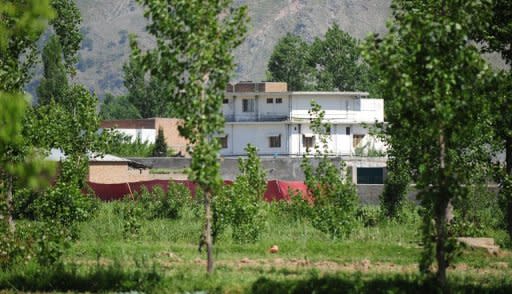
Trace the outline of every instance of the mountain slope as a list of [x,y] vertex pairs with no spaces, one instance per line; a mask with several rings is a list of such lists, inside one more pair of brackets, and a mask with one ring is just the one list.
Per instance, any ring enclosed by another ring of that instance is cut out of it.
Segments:
[[[363,38],[370,32],[385,32],[385,23],[390,14],[390,0],[234,0],[238,4],[248,5],[251,21],[247,40],[235,51],[237,67],[233,80],[265,80],[266,64],[277,41],[289,31],[311,41],[316,37],[324,34],[328,27],[335,23],[356,38]],[[146,21],[141,7],[133,0],[77,0],[84,19],[83,26],[84,40],[80,54],[79,70],[76,79],[90,88],[94,89],[100,96],[107,92],[119,94],[124,92],[122,67],[129,55],[128,33],[136,33],[142,47],[147,48],[153,44],[152,38],[145,32]]]

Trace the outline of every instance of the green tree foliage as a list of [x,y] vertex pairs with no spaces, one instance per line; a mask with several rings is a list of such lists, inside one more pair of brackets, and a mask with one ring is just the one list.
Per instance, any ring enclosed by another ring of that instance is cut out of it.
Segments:
[[75,0],[51,0],[51,5],[56,13],[56,17],[50,21],[50,24],[53,28],[57,36],[62,48],[65,67],[70,74],[74,75],[76,71],[75,66],[78,61],[78,57],[77,53],[80,48],[80,44],[83,38],[80,29],[82,20],[80,12]]
[[240,175],[237,179],[242,177],[247,179],[249,185],[254,191],[254,198],[262,200],[267,187],[267,180],[266,182],[267,175],[265,171],[261,165],[261,161],[257,154],[258,152],[257,148],[253,144],[248,144],[245,149],[247,155],[247,159],[239,158],[238,160]]
[[[496,98],[493,104],[494,124],[498,141],[498,147],[499,151],[505,150],[505,170],[499,173],[499,181],[501,186],[500,197],[508,232],[512,240],[512,126],[512,119],[510,115],[503,115],[503,113],[512,113],[512,70],[500,72],[500,79],[490,85],[490,91],[496,92]],[[481,42],[484,52],[499,52],[508,65],[512,67],[512,2],[505,0],[492,0],[492,8],[488,26],[483,27],[483,30],[477,30],[474,34],[474,39]],[[496,85],[502,85],[497,88]]]
[[400,156],[393,156],[395,150],[388,150],[389,155],[387,163],[387,172],[384,189],[380,197],[380,204],[381,210],[385,217],[390,218],[400,219],[403,205],[406,200],[408,189],[410,182],[410,169]]
[[167,155],[167,151],[168,147],[165,141],[164,133],[162,128],[158,128],[158,134],[156,138],[154,146],[152,152],[152,156],[157,157],[166,157]]
[[316,78],[316,84],[315,88],[318,90],[331,91],[335,90],[344,91],[365,91],[369,90],[373,81],[370,81],[370,71],[368,66],[362,59],[358,41],[347,33],[340,29],[338,25],[334,25],[328,29],[323,39],[317,37],[310,48],[309,61],[310,65],[314,71]]
[[128,119],[137,119],[142,118],[138,110],[128,99],[126,95],[119,96],[115,96],[107,92],[100,108],[99,117],[103,120]]
[[219,236],[226,226],[230,226],[232,230],[232,239],[240,243],[248,243],[258,241],[264,228],[264,222],[263,197],[267,187],[266,180],[266,172],[262,169],[260,160],[257,154],[257,148],[250,144],[244,149],[247,153],[247,159],[239,158],[239,173],[233,185],[224,187],[224,191],[215,200],[213,207],[213,219],[214,219],[213,232],[214,240]]
[[30,78],[30,70],[36,61],[37,53],[36,43],[45,27],[48,19],[53,17],[53,11],[49,9],[49,4],[48,0],[32,0],[22,1],[2,0],[0,3],[0,17],[2,20],[0,23],[0,48],[0,91],[10,92],[12,93],[21,91],[26,83]]
[[147,141],[143,142],[139,136],[133,142],[131,136],[123,134],[114,130],[108,130],[108,142],[106,152],[123,157],[150,157],[154,148],[154,144],[148,143]]
[[310,79],[310,74],[311,68],[307,65],[308,55],[308,44],[299,37],[289,33],[278,41],[273,51],[267,66],[268,78],[270,81],[283,82],[288,82],[288,91],[297,91],[304,90],[308,87],[308,83]]
[[224,121],[221,110],[224,91],[234,67],[232,51],[242,42],[246,33],[247,14],[245,6],[234,6],[231,0],[204,1],[200,0],[161,0],[157,1],[139,0],[145,8],[145,15],[150,21],[147,27],[149,33],[156,37],[157,47],[143,55],[132,40],[133,59],[141,58],[142,64],[148,67],[152,75],[165,84],[163,96],[178,117],[184,119],[184,123],[179,130],[181,135],[189,141],[188,151],[192,157],[190,168],[189,179],[195,181],[204,195],[205,211],[205,229],[203,234],[207,250],[207,269],[210,274],[213,270],[212,221],[211,203],[213,195],[218,191],[222,183],[219,172],[218,152],[221,145],[211,137],[222,130]]
[[290,91],[313,90],[332,91],[336,90],[343,91],[368,91],[374,96],[377,92],[376,84],[377,78],[375,74],[361,57],[361,51],[358,41],[347,33],[340,29],[338,25],[330,27],[323,38],[316,38],[313,43],[309,44],[296,35],[288,34],[279,41],[273,51],[267,66],[268,78],[273,81],[287,82]]
[[[53,15],[48,2],[43,0],[25,1],[9,1],[1,0],[0,5],[0,67],[0,249],[0,267],[4,268],[21,260],[25,261],[36,254],[43,264],[53,258],[55,251],[47,250],[51,242],[46,230],[28,232],[16,230],[12,216],[13,187],[15,183],[34,189],[42,184],[47,177],[41,177],[41,174],[51,175],[52,167],[42,161],[27,142],[23,135],[23,122],[27,104],[20,91],[28,77],[28,71],[34,60],[35,42],[43,31],[46,23]],[[40,246],[35,245],[26,239],[36,240]],[[24,61],[19,58],[25,56]]]
[[86,178],[88,169],[88,153],[100,151],[104,150],[106,140],[103,135],[99,135],[97,131],[99,127],[99,120],[96,114],[97,97],[91,93],[81,85],[73,85],[64,92],[66,99],[60,103],[52,101],[47,105],[40,106],[34,111],[34,115],[27,119],[28,136],[32,139],[35,145],[49,149],[54,148],[61,149],[67,157],[66,161],[70,164],[62,167],[60,180],[69,183],[74,183],[80,188],[84,187],[84,182]]
[[308,155],[304,155],[301,165],[305,175],[305,182],[309,191],[314,198],[314,205],[311,212],[312,224],[316,229],[328,234],[333,238],[339,238],[346,237],[355,228],[356,222],[356,215],[359,199],[354,186],[351,181],[343,178],[342,173],[345,167],[344,161],[340,161],[337,167],[328,156],[329,152],[328,145],[329,136],[331,131],[331,126],[325,119],[325,112],[318,103],[312,100],[309,113],[311,122],[311,130],[319,137],[319,142],[315,144],[315,157],[319,164],[315,167],[312,163]]
[[419,191],[419,196],[425,209],[423,236],[424,248],[420,269],[427,273],[434,258],[437,260],[437,281],[443,287],[446,283],[446,270],[453,255],[455,242],[448,229],[450,214],[449,204],[457,197],[465,197],[468,187],[475,184],[473,175],[480,170],[488,155],[485,145],[491,132],[489,125],[489,103],[482,88],[487,83],[490,72],[488,65],[483,61],[477,48],[467,41],[472,30],[483,25],[483,16],[489,9],[486,1],[463,1],[459,0],[431,1],[412,1],[398,0],[393,2],[393,21],[388,24],[389,33],[383,38],[371,37],[367,40],[365,57],[377,69],[382,81],[381,89],[385,102],[388,125],[385,131],[390,145],[400,151],[400,155],[414,173],[413,178]]
[[[136,58],[130,58],[123,67],[124,75],[124,84],[128,91],[127,100],[137,109],[139,114],[143,118],[162,117],[172,116],[172,114],[168,107],[166,96],[164,81],[160,81],[157,77],[146,72],[141,61]],[[136,54],[134,51],[132,54]]]
[[64,94],[68,87],[68,83],[66,69],[62,62],[62,48],[57,36],[52,36],[44,47],[42,56],[44,69],[43,77],[37,90],[39,106],[40,105],[48,104],[52,99],[59,102],[65,99]]

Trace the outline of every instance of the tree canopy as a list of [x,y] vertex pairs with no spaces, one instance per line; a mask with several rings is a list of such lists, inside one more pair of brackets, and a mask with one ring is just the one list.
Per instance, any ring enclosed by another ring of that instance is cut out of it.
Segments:
[[442,286],[446,283],[446,269],[449,264],[453,241],[448,230],[449,216],[449,205],[452,199],[466,195],[465,190],[473,183],[472,176],[486,162],[487,154],[484,143],[488,142],[491,131],[489,120],[489,101],[483,89],[489,80],[490,70],[475,46],[467,42],[469,35],[474,28],[483,25],[485,20],[481,12],[488,10],[487,1],[467,1],[457,0],[435,1],[412,1],[398,0],[393,2],[393,20],[388,26],[389,33],[382,38],[374,37],[367,40],[365,57],[377,69],[382,81],[382,93],[384,98],[388,124],[386,131],[390,145],[400,151],[400,155],[414,172],[414,179],[420,192],[422,204],[427,210],[424,223],[424,253],[421,265],[422,271],[428,271],[434,255],[437,261],[437,279]]
[[308,57],[308,44],[299,37],[289,33],[278,41],[274,49],[267,66],[268,76],[269,81],[287,82],[289,91],[298,91],[306,89],[310,75],[310,68],[307,63]]
[[38,100],[38,104],[42,105],[47,104],[52,100],[59,101],[64,101],[64,93],[68,87],[67,73],[64,65],[62,62],[62,48],[58,37],[54,35],[49,40],[44,47],[42,55],[44,71],[39,87],[37,88]]
[[331,91],[368,91],[373,95],[377,94],[375,85],[377,80],[376,76],[361,56],[359,41],[342,30],[336,24],[329,28],[323,37],[317,37],[312,44],[309,44],[296,35],[288,34],[279,40],[273,51],[267,66],[268,78],[273,81],[287,82],[289,90],[294,91],[308,90]]
[[233,49],[240,45],[246,33],[247,12],[245,6],[235,6],[231,0],[208,1],[196,0],[164,0],[158,1],[140,0],[145,9],[145,15],[150,21],[147,27],[148,32],[157,38],[157,46],[143,55],[132,40],[133,58],[140,60],[145,67],[150,69],[150,73],[164,84],[163,96],[176,115],[185,121],[179,129],[180,134],[189,141],[188,151],[192,156],[189,175],[189,179],[195,181],[204,194],[205,212],[205,228],[202,239],[206,243],[208,260],[207,267],[208,272],[213,272],[212,219],[211,203],[214,193],[221,187],[220,168],[217,158],[220,144],[211,137],[222,130],[224,121],[221,109],[225,89],[234,67]]

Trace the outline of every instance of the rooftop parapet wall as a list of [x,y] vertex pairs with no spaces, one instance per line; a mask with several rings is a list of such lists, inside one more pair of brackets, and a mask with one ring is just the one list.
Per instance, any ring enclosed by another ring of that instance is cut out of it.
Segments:
[[256,93],[261,92],[283,93],[288,91],[287,83],[283,82],[262,82],[258,83],[252,82],[240,82],[236,84],[228,84],[227,89],[226,87],[226,92],[231,93]]

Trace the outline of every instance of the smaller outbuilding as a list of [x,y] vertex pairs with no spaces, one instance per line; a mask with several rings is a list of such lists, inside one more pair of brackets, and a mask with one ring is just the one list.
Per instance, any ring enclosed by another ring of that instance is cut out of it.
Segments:
[[[91,153],[88,155],[89,159],[89,170],[87,178],[89,182],[108,184],[113,183],[121,183],[150,180],[151,176],[149,172],[149,167],[145,165],[135,161],[107,154],[101,154]],[[60,162],[66,160],[67,156],[59,149],[52,149],[49,156],[45,159]]]

